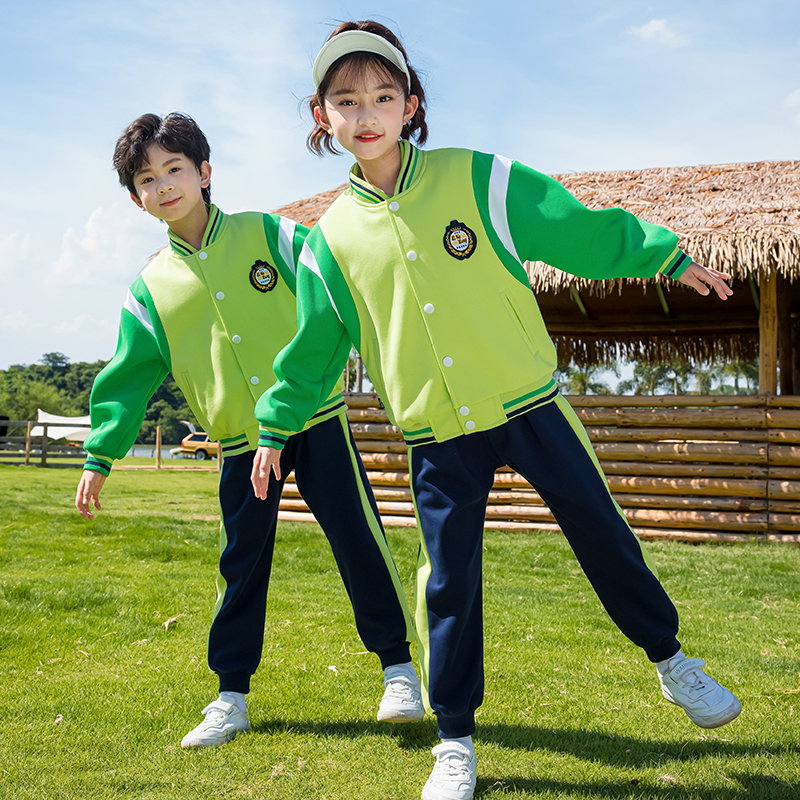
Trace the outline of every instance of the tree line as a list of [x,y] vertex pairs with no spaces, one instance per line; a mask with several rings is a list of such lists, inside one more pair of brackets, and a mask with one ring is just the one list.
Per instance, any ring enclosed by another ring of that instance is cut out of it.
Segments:
[[609,376],[620,377],[620,368],[614,364],[585,367],[559,367],[555,375],[558,386],[566,394],[584,395],[593,394],[616,394],[655,395],[659,394],[738,395],[756,394],[758,387],[758,362],[731,361],[724,364],[694,363],[675,359],[665,363],[651,364],[640,362],[634,365],[632,377],[618,382],[614,389],[609,382]]
[[[95,377],[108,362],[104,361],[70,363],[70,359],[61,352],[45,353],[38,364],[13,365],[7,370],[0,371],[0,415],[16,421],[37,420],[37,408],[52,414],[67,416],[81,416],[89,414],[89,397]],[[180,421],[185,420],[199,426],[183,395],[169,374],[148,404],[145,420],[135,443],[150,444],[155,443],[156,427],[161,425],[163,442],[178,443],[188,432],[188,428]]]

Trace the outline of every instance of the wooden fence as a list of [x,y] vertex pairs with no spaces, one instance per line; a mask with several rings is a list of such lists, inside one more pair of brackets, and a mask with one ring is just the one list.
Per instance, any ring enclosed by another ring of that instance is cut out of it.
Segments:
[[[72,429],[79,427],[90,427],[72,422],[65,423],[22,421],[10,421],[4,419],[0,421],[0,465],[75,468],[82,468],[87,455],[80,445],[70,444],[58,444],[48,439],[48,430],[66,427]],[[156,439],[154,461],[153,465],[138,465],[115,464],[114,470],[147,470],[220,471],[222,461],[219,457],[216,462],[208,465],[199,466],[167,463],[162,457],[161,425],[156,428]],[[15,428],[25,428],[26,435],[7,435],[7,431]],[[32,436],[32,429],[42,427],[42,435]],[[65,459],[70,459],[70,463],[66,463]]]
[[[800,396],[572,396],[567,398],[585,425],[614,497],[635,531],[642,539],[672,539],[686,541],[739,541],[756,538],[800,543]],[[375,394],[347,394],[348,416],[385,525],[415,525],[408,479],[407,449],[397,428],[391,426]],[[487,509],[486,528],[535,531],[557,529],[553,517],[539,496],[522,477],[509,469],[498,471]],[[289,476],[280,506],[281,520],[314,520]]]

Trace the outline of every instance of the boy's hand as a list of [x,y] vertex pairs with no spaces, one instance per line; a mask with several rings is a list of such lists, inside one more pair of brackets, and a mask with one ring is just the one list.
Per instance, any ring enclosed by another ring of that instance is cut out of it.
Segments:
[[691,287],[704,296],[708,295],[712,288],[722,300],[726,300],[728,296],[732,295],[732,290],[725,281],[730,280],[730,275],[711,268],[704,267],[693,261],[678,279],[679,282]]
[[251,474],[251,482],[253,486],[255,495],[260,499],[266,499],[270,472],[271,469],[277,480],[281,480],[280,461],[281,451],[271,447],[259,446],[254,457],[253,466]]
[[89,470],[85,470],[78,487],[75,504],[77,509],[83,517],[90,520],[94,519],[93,515],[90,509],[90,504],[93,504],[97,510],[101,510],[101,506],[98,497],[107,477],[101,473]]

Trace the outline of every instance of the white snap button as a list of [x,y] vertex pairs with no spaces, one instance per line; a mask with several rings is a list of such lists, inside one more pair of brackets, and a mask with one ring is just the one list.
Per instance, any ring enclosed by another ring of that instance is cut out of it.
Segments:
[[412,261],[416,260],[417,256],[416,252],[412,250],[407,253],[407,260]]
[[216,299],[221,300],[222,300],[226,297],[225,296],[224,292],[220,291],[216,293]]
[[391,201],[389,204],[389,209],[394,212],[396,212],[399,208],[399,203],[395,201]]
[[467,406],[463,406],[459,408],[459,413],[463,416],[467,416],[469,413],[469,409]]
[[468,430],[473,430],[475,427],[475,422],[471,420],[468,420],[465,424],[465,428]]
[[241,342],[241,337],[238,335],[234,335],[232,338],[233,343],[237,344]]
[[208,257],[206,252],[202,251],[198,253],[198,257],[202,260],[206,260],[207,258]]
[[258,376],[252,376],[250,380],[251,384],[256,385],[259,383],[259,379]]
[[448,367],[452,366],[453,362],[452,358],[448,356],[443,359],[443,362],[444,366]]
[[424,311],[428,314],[432,314],[434,311],[434,305],[430,303],[429,303],[424,306]]

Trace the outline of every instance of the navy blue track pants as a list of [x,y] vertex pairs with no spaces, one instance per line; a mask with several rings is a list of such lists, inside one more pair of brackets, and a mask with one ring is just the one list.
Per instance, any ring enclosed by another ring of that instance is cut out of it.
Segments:
[[462,436],[445,442],[411,447],[409,458],[412,484],[422,544],[418,568],[416,617],[424,684],[443,739],[471,735],[475,730],[474,713],[483,701],[482,539],[487,501],[497,469],[507,464],[528,480],[548,505],[604,607],[622,632],[655,662],[672,657],[679,649],[677,611],[648,563],[642,547],[612,497],[583,426],[563,396],[491,430]]
[[262,654],[267,595],[276,531],[279,501],[285,478],[294,468],[297,487],[328,539],[354,611],[357,630],[366,648],[379,656],[382,667],[410,661],[409,643],[414,639],[413,624],[398,573],[390,555],[374,498],[343,412],[289,438],[281,457],[281,482],[271,477],[266,500],[256,499],[250,480],[254,452],[225,458],[219,488],[221,509],[220,562],[215,613],[209,634],[208,664],[219,677],[220,690],[247,693]]

